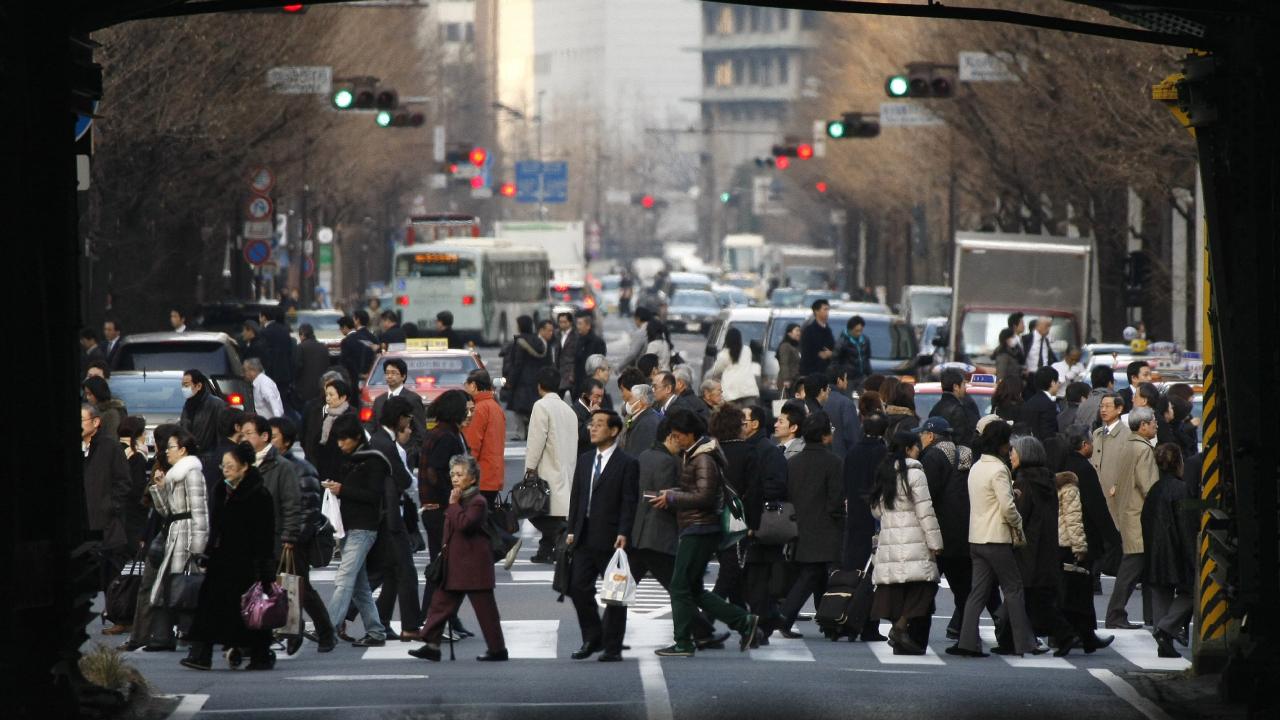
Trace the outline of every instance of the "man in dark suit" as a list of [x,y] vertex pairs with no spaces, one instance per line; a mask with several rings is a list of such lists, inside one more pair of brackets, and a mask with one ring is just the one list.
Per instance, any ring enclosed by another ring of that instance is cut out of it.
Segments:
[[1058,386],[1058,373],[1054,368],[1045,366],[1037,369],[1033,376],[1034,394],[1024,403],[1024,413],[1035,437],[1043,442],[1057,434],[1057,416],[1060,411],[1055,398]]
[[115,369],[123,336],[120,320],[108,317],[103,323],[104,351],[106,364],[109,369]]
[[938,401],[930,412],[930,417],[941,417],[947,421],[952,433],[951,438],[956,444],[968,446],[974,441],[975,436],[976,418],[971,417],[965,402],[966,394],[965,376],[961,370],[954,368],[947,368],[941,372],[941,384],[942,392]]
[[96,362],[106,364],[106,354],[97,341],[97,334],[91,328],[84,328],[80,333],[80,343],[82,350],[80,373],[80,379],[86,377],[89,364]]
[[605,340],[594,332],[592,311],[586,310],[579,310],[575,315],[575,328],[577,336],[577,340],[573,364],[573,379],[575,392],[581,392],[590,376],[587,372],[585,367],[586,359],[592,355],[598,354],[607,357],[607,346]]
[[290,398],[293,381],[293,355],[294,341],[284,320],[282,311],[277,307],[264,307],[259,310],[259,320],[261,327],[261,336],[264,341],[265,351],[262,357],[265,372],[270,379],[275,382],[282,398]]
[[321,377],[330,368],[330,358],[328,348],[317,340],[312,325],[303,323],[298,330],[301,341],[296,347],[295,354],[294,374],[295,382],[294,386],[295,394],[302,407],[298,408],[300,413],[310,401],[322,395]]
[[653,392],[650,386],[638,383],[630,388],[631,406],[630,415],[626,422],[627,426],[623,439],[624,448],[628,454],[638,458],[641,453],[653,447],[656,440],[657,430],[661,420],[652,408],[653,400]]
[[[339,327],[344,336],[340,344],[340,363],[346,370],[353,385],[358,386],[359,381],[368,371],[372,363],[376,343],[372,335],[361,323],[360,319],[350,316],[343,316],[339,321]],[[367,316],[362,309],[355,312],[367,321]]]
[[408,454],[410,467],[416,466],[416,458],[420,452],[425,434],[426,415],[425,404],[419,395],[405,387],[408,374],[407,365],[402,358],[389,358],[384,365],[384,371],[389,391],[375,399],[373,406],[373,418],[382,418],[383,408],[390,398],[400,397],[407,402],[412,413],[410,425],[410,439],[405,449]]
[[572,314],[567,312],[561,312],[557,317],[557,329],[552,348],[555,366],[561,374],[561,393],[567,392],[576,397],[578,393],[574,386],[574,371],[577,351],[578,335],[574,327],[574,322]]
[[[370,557],[369,573],[371,586],[381,585],[382,590],[376,602],[379,616],[385,626],[390,619],[398,596],[402,627],[407,629],[418,628],[423,621],[418,592],[417,579],[409,533],[401,510],[403,494],[411,488],[412,480],[407,464],[410,454],[396,442],[413,420],[413,410],[405,395],[412,394],[406,392],[387,401],[385,395],[378,399],[383,402],[376,415],[379,425],[370,435],[370,447],[385,456],[392,467],[390,482],[384,484],[384,509],[381,526]],[[354,620],[354,608],[348,612],[348,621]]]
[[595,449],[579,457],[575,471],[568,520],[567,542],[573,549],[570,574],[570,591],[583,639],[583,646],[570,656],[576,660],[585,659],[602,650],[601,662],[621,661],[622,643],[626,627],[626,607],[611,605],[605,608],[602,624],[597,608],[595,582],[605,572],[616,549],[626,549],[632,528],[639,495],[638,485],[639,467],[637,460],[618,447],[618,439],[623,427],[622,419],[612,411],[598,410],[591,415],[590,437]]
[[601,399],[605,394],[604,386],[598,381],[591,380],[584,391],[571,405],[577,417],[579,433],[578,438],[578,456],[590,452],[593,446],[590,437],[589,427],[592,413],[601,408]]
[[379,337],[380,343],[384,350],[390,345],[395,344],[404,344],[407,340],[407,336],[400,324],[399,319],[394,310],[385,310],[381,314],[379,319],[382,331]]

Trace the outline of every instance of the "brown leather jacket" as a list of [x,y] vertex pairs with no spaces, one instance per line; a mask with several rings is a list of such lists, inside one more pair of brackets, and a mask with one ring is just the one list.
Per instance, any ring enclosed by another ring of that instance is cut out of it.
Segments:
[[722,490],[723,472],[726,461],[715,438],[704,437],[686,451],[679,481],[679,489],[669,491],[668,502],[676,508],[678,528],[682,529],[696,525],[720,525],[723,502]]

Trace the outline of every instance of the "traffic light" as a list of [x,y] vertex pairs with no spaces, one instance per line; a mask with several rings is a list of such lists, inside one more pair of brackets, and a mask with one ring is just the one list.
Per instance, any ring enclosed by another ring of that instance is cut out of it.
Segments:
[[511,198],[516,196],[517,192],[517,185],[513,182],[502,182],[499,187],[499,194],[504,197]]
[[949,98],[954,94],[954,66],[947,66],[930,63],[912,63],[907,66],[907,73],[891,75],[887,78],[885,84],[886,95],[891,98]]
[[425,123],[425,116],[421,113],[402,111],[379,110],[375,116],[375,121],[377,125],[384,128],[391,127],[422,127]]
[[774,158],[775,166],[780,170],[784,170],[788,168],[790,164],[790,157],[785,155]]
[[[330,100],[336,110],[362,110],[395,111],[399,106],[398,94],[394,89],[380,87],[379,80],[373,77],[358,77],[334,82]],[[385,126],[382,120],[378,118],[378,124]]]
[[806,160],[812,158],[814,154],[814,151],[812,146],[808,144],[801,144],[796,147],[796,155],[799,159]]
[[833,139],[862,138],[870,138],[878,136],[880,132],[880,126],[878,121],[870,118],[870,114],[865,115],[862,113],[851,112],[843,114],[841,119],[829,121],[826,128],[828,136]]
[[481,147],[473,147],[468,154],[468,158],[471,164],[477,167],[482,167],[485,163],[488,157],[486,148]]
[[824,181],[817,181],[814,186],[814,188],[818,193],[822,194],[827,192],[828,188],[828,184]]
[[720,192],[719,198],[721,203],[728,204],[732,199],[732,193],[728,191]]
[[649,193],[633,193],[631,197],[631,204],[642,208],[645,210],[652,210],[664,208],[668,205],[666,200],[660,199]]
[[1143,251],[1129,252],[1125,259],[1123,268],[1125,276],[1125,305],[1131,307],[1143,306],[1151,278],[1151,258]]

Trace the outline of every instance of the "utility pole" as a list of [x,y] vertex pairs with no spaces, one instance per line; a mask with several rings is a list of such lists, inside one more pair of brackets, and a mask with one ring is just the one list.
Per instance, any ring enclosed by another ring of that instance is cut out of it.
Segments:
[[[542,108],[545,90],[539,90],[537,94],[537,102],[535,119],[537,126],[537,158],[540,168],[544,160],[543,153],[543,132],[544,120]],[[547,208],[543,198],[543,193],[540,189],[538,211],[540,220],[546,220],[547,212]]]

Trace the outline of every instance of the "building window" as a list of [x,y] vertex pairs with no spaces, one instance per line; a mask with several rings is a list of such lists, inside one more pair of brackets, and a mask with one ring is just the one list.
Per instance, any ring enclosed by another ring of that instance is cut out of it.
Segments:
[[443,40],[446,42],[460,42],[462,35],[462,29],[458,23],[446,23],[441,26]]
[[761,16],[761,8],[752,6],[754,7],[749,8],[749,16],[750,32],[760,32]]
[[734,32],[733,15],[733,8],[727,7],[720,7],[718,19],[716,26],[717,33],[721,35],[729,35]]
[[802,29],[808,30],[817,29],[819,18],[817,11],[803,10],[801,12],[800,24]]
[[764,9],[762,12],[762,25],[761,30],[766,33],[773,32],[774,20],[774,11],[771,9]]
[[465,39],[467,43],[474,43],[474,22],[469,22],[465,24]]
[[780,30],[786,30],[789,26],[790,9],[777,9],[778,17],[778,26]]
[[733,32],[738,33],[742,33],[746,31],[747,25],[747,17],[746,8],[742,7],[733,7]]
[[703,32],[705,36],[711,36],[717,34],[717,21],[719,10],[713,6],[704,6],[703,19]]
[[716,84],[716,65],[707,61],[704,65],[704,87],[710,87]]
[[743,84],[745,77],[745,62],[741,59],[735,59],[732,63],[732,76],[734,85],[739,85]]
[[760,71],[760,60],[754,57],[749,60],[749,84],[756,85],[761,84]]
[[781,55],[778,59],[778,84],[789,84],[789,57],[786,55]]
[[718,87],[728,87],[734,84],[733,68],[730,60],[721,60],[715,67],[714,75],[715,85]]

